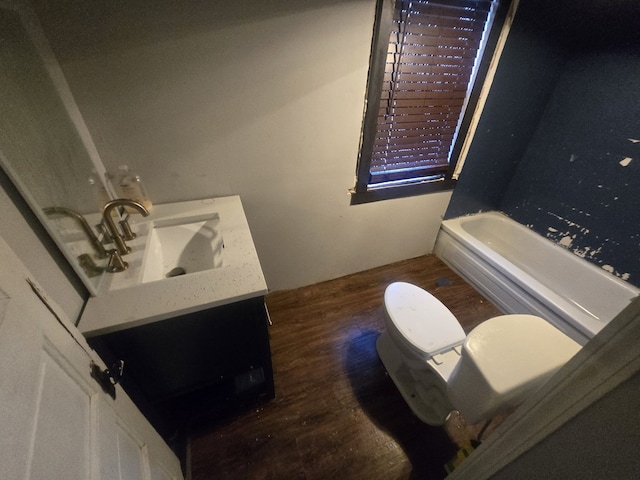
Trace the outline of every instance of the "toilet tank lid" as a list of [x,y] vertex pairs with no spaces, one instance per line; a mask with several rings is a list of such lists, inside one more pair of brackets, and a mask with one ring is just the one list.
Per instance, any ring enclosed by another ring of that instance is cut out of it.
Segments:
[[504,393],[528,382],[547,377],[561,367],[581,349],[579,344],[540,317],[526,314],[514,314],[495,317],[482,323],[471,331],[464,342],[463,357],[468,356],[495,390],[500,393]]
[[384,297],[385,308],[390,319],[405,339],[416,348],[430,355],[436,355],[461,344],[465,338],[465,333],[457,320],[447,307],[431,294],[416,285],[403,282],[396,282],[389,285],[386,289]]

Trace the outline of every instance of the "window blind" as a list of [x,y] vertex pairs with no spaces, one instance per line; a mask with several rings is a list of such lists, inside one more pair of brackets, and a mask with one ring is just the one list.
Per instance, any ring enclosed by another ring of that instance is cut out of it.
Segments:
[[443,177],[449,168],[451,151],[473,81],[474,68],[480,53],[485,29],[495,0],[397,0],[395,9],[393,25],[388,47],[374,142],[370,163],[370,187],[389,182]]

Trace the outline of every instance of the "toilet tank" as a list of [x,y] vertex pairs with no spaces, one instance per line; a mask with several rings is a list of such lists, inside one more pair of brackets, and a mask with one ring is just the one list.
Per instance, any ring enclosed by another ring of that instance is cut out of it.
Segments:
[[581,349],[580,345],[541,318],[533,315],[504,315],[487,320],[475,328],[467,337],[463,345],[460,360],[454,369],[447,384],[448,395],[452,403],[469,423],[475,423],[490,418],[497,413],[511,409],[521,403],[529,395],[543,384],[576,353]]

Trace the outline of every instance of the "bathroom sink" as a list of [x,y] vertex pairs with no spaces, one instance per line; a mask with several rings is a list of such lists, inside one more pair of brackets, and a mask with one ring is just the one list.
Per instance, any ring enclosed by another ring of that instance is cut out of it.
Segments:
[[221,267],[223,266],[223,242],[219,216],[217,213],[155,221],[149,233],[143,264],[141,282],[146,283]]

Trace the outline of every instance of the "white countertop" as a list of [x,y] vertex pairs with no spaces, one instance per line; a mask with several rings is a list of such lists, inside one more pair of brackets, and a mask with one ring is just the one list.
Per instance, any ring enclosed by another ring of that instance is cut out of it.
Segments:
[[223,266],[203,271],[147,283],[138,283],[140,265],[144,248],[142,240],[127,242],[133,249],[132,253],[123,257],[131,266],[124,272],[107,274],[98,295],[89,299],[78,325],[79,330],[88,337],[109,333],[247,299],[265,295],[267,287],[239,196],[231,196],[211,199],[156,205],[147,218],[132,214],[131,227],[142,239],[154,221],[189,215],[219,214],[224,245]]

